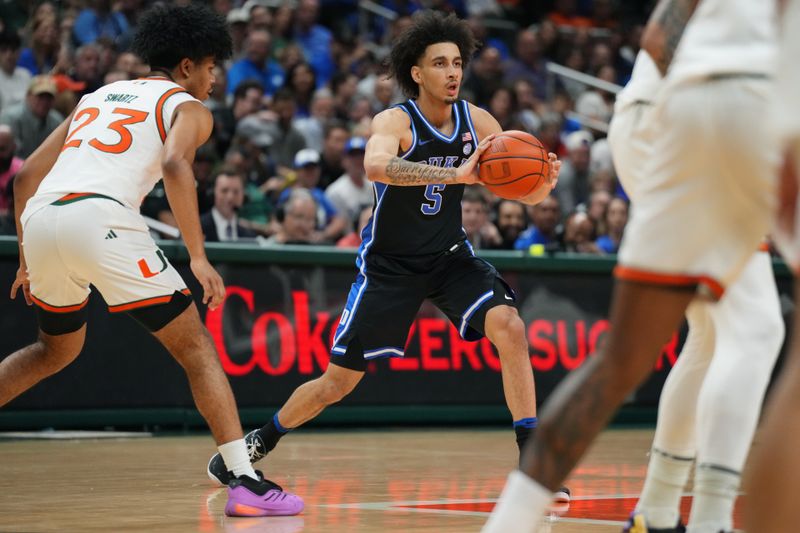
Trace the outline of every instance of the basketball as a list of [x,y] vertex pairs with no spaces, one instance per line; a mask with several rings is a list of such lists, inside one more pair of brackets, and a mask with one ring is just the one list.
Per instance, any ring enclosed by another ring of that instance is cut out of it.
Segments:
[[548,155],[541,142],[531,134],[521,131],[511,130],[498,133],[479,160],[479,176],[482,183],[496,195],[502,198],[514,200],[527,196],[546,184],[549,171]]

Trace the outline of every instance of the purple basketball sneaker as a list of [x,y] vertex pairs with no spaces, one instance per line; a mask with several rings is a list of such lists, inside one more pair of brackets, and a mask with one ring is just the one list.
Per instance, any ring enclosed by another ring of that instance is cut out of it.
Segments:
[[228,501],[225,507],[225,514],[229,516],[287,516],[299,514],[304,509],[304,501],[296,495],[286,492],[278,485],[264,478],[261,472],[257,472],[261,480],[255,480],[247,476],[241,476],[230,481],[228,489]]

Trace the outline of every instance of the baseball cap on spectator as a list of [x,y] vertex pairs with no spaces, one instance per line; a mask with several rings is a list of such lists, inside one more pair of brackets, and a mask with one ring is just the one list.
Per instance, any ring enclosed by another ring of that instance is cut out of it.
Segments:
[[580,130],[571,133],[567,136],[564,143],[568,151],[574,151],[582,145],[585,145],[590,148],[594,140],[593,135],[589,132],[584,130]]
[[48,94],[55,96],[58,93],[56,83],[52,76],[48,75],[38,75],[33,77],[29,85],[28,93],[33,95]]
[[312,165],[320,165],[320,154],[315,150],[310,148],[306,148],[298,151],[295,156],[294,160],[294,164],[295,168],[299,168]]
[[365,151],[367,140],[363,137],[355,136],[357,137],[352,137],[346,142],[345,149],[345,153],[348,153],[356,151]]
[[65,91],[81,91],[85,89],[87,85],[85,81],[77,81],[63,74],[53,75],[52,77],[57,89],[59,93]]
[[236,130],[236,135],[245,138],[260,148],[266,148],[273,145],[278,134],[277,127],[273,122],[263,119],[255,115],[250,115],[241,119],[237,125]]
[[249,22],[250,16],[249,8],[247,9],[243,8],[233,8],[228,12],[226,20],[228,24],[243,23]]

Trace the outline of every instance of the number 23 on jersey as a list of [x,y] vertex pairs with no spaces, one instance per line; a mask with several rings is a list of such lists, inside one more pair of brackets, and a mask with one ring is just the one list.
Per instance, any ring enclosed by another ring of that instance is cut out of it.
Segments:
[[[127,126],[143,122],[147,119],[149,113],[133,109],[117,107],[111,112],[115,115],[122,115],[123,117],[108,124],[107,128],[118,134],[119,140],[115,143],[108,144],[95,137],[88,141],[89,146],[106,153],[119,154],[128,150],[133,142],[132,135]],[[81,130],[99,118],[101,112],[99,108],[93,107],[88,107],[77,112],[73,119],[73,123],[79,123],[77,127],[68,135],[62,148],[62,152],[70,148],[78,148],[85,139],[75,138]]]

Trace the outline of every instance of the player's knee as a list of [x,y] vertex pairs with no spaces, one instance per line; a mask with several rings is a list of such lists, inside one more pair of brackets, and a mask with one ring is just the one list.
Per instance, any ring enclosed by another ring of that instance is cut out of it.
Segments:
[[39,356],[39,362],[41,369],[49,375],[55,374],[67,366],[78,357],[83,344],[73,343],[56,343],[41,339],[36,342],[35,347]]
[[525,342],[525,327],[524,323],[514,308],[507,306],[499,306],[492,309],[487,316],[486,332],[488,337],[496,344],[499,342]]
[[325,375],[320,380],[319,399],[326,405],[337,403],[343,399],[353,391],[360,380],[335,378]]

